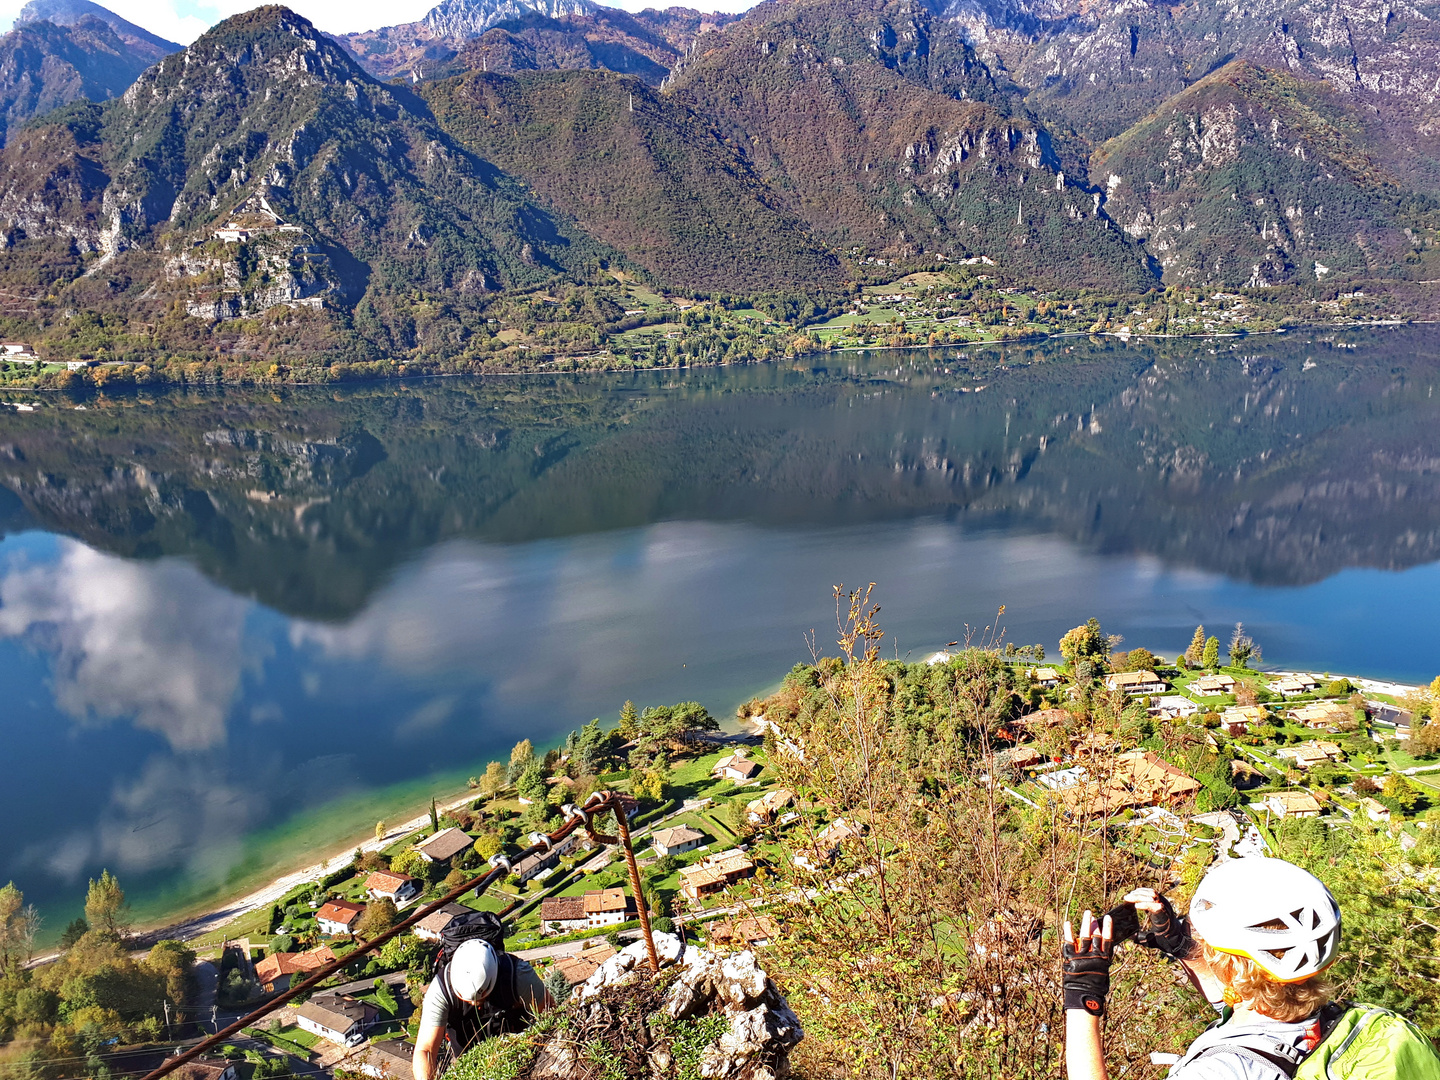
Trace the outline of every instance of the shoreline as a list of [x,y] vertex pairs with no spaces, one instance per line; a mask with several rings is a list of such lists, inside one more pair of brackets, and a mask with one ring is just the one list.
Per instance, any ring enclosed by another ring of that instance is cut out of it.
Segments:
[[[387,829],[382,838],[369,837],[352,846],[346,845],[324,860],[279,874],[262,887],[218,903],[196,913],[150,924],[137,929],[136,936],[147,949],[157,941],[167,939],[190,941],[216,931],[252,912],[276,901],[298,884],[317,881],[347,864],[357,848],[364,852],[380,850],[407,833],[415,831],[429,823],[428,807],[425,812]],[[1289,669],[1257,669],[1270,676],[1306,674],[1314,678],[1347,679],[1360,691],[1399,697],[1420,687],[1416,685],[1341,673],[1312,671],[1303,668]],[[468,790],[463,796],[436,802],[437,813],[444,813],[472,802],[479,795]],[[53,961],[61,953],[52,951],[32,959],[26,966],[35,967]]]
[[[770,364],[838,353],[850,353],[897,350],[930,351],[1001,345],[1027,345],[1073,338],[1112,337],[1128,342],[1133,339],[1160,341],[1193,339],[1198,340],[1280,335],[1298,331],[1338,331],[1388,327],[1436,325],[1440,319],[1391,319],[1333,323],[1303,323],[1296,326],[1252,330],[1206,331],[1170,334],[1106,331],[1066,331],[1009,337],[983,338],[939,344],[841,346],[802,353],[786,354],[739,362],[724,361],[648,366],[602,364],[555,371],[554,364],[569,362],[582,364],[592,356],[557,357],[521,370],[464,372],[420,372],[378,377],[330,380],[246,380],[236,383],[217,382],[181,383],[170,382],[87,389],[86,394],[104,392],[113,395],[148,391],[308,388],[444,379],[515,377],[543,375],[614,375]],[[12,385],[0,389],[41,394],[76,393],[71,387]],[[0,407],[18,407],[22,402],[0,401]]]

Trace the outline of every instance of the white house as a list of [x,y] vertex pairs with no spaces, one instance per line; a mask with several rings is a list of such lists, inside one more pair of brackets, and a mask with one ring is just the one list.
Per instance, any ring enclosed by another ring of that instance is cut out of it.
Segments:
[[331,993],[315,995],[296,1011],[297,1023],[302,1029],[339,1045],[354,1046],[363,1041],[365,1033],[379,1015],[376,1006],[343,995]]
[[412,931],[415,936],[424,940],[439,941],[444,930],[456,916],[470,914],[473,910],[457,903],[449,903],[438,909],[414,925]]
[[591,928],[621,924],[629,919],[634,910],[631,900],[626,895],[623,889],[618,887],[602,890],[596,890],[585,893],[583,899],[588,923]]
[[329,900],[319,908],[316,914],[317,925],[322,934],[333,935],[350,934],[365,910],[364,906],[343,900]]
[[[563,858],[577,849],[585,838],[584,833],[578,829],[553,845],[550,850],[558,857]],[[542,832],[532,832],[527,835],[531,845],[539,844],[548,840],[548,835]]]
[[1033,671],[1031,677],[1032,683],[1043,688],[1053,688],[1059,685],[1062,677],[1057,669],[1048,666],[1038,668]]
[[586,913],[584,899],[583,897],[560,897],[546,898],[542,900],[540,921],[542,934],[548,935],[569,933],[589,928],[590,923]]
[[720,759],[712,769],[712,775],[738,782],[747,781],[758,775],[762,771],[763,767],[759,762],[750,761],[742,751]]
[[390,1039],[372,1043],[364,1052],[347,1061],[347,1066],[375,1080],[409,1080],[413,1073],[413,1063],[414,1046],[399,1039]]
[[250,232],[233,222],[229,222],[223,227],[214,231],[214,237],[224,242],[246,242],[250,237]]
[[1183,718],[1191,716],[1198,712],[1198,706],[1188,698],[1180,695],[1164,695],[1154,699],[1147,711],[1151,716],[1162,716],[1172,718]]
[[1296,673],[1277,678],[1269,684],[1269,689],[1288,698],[1315,691],[1319,685],[1317,680],[1304,673]]
[[408,875],[387,870],[380,870],[371,873],[367,878],[364,886],[368,894],[375,899],[387,898],[398,905],[403,904],[421,892],[420,881]]
[[1168,685],[1152,671],[1138,671],[1112,674],[1106,680],[1106,687],[1112,691],[1120,690],[1129,696],[1151,696],[1163,694]]
[[702,832],[685,826],[676,826],[656,831],[651,838],[655,852],[662,857],[692,850],[705,842],[706,838]]
[[1222,673],[1204,675],[1194,680],[1189,686],[1192,691],[1202,696],[1214,696],[1234,693],[1236,683],[1233,677]]

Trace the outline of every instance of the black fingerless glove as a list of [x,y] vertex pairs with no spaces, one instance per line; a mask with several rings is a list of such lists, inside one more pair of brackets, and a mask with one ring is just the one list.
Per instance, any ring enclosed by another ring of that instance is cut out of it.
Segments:
[[1136,936],[1137,944],[1157,950],[1171,960],[1181,960],[1189,958],[1195,950],[1195,943],[1190,931],[1188,919],[1177,914],[1165,896],[1156,896],[1162,907],[1162,911],[1150,913],[1148,930]]
[[1101,1016],[1105,1015],[1105,999],[1110,987],[1109,971],[1113,957],[1113,946],[1105,947],[1099,936],[1078,938],[1075,943],[1062,945],[1064,1008],[1082,1010],[1092,1015]]

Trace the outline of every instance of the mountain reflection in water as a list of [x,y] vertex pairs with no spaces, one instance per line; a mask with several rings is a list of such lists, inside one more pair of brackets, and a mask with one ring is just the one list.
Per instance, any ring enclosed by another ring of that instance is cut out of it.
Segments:
[[[543,377],[100,400],[0,417],[0,739],[34,764],[0,799],[12,829],[0,842],[0,872],[61,919],[102,864],[121,872],[147,906],[197,900],[275,861],[340,840],[428,777],[472,774],[522,735],[545,742],[620,705],[695,698],[723,713],[807,656],[803,633],[828,640],[831,584],[879,581],[891,641],[918,654],[987,622],[1003,602],[1012,639],[1046,643],[1089,614],[1152,649],[1182,648],[1196,622],[1251,624],[1271,660],[1429,678],[1440,505],[1435,437],[1440,349],[1428,329],[1159,344],[1067,342],[970,354],[881,352],[762,367],[603,377]],[[349,798],[349,817],[321,809]]]

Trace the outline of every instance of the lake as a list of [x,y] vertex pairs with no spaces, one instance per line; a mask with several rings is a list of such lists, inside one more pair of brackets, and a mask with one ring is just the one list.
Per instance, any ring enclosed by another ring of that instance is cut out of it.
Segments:
[[0,410],[0,726],[8,772],[0,797],[0,882],[13,878],[44,913],[52,936],[81,907],[86,879],[106,866],[118,874],[144,917],[199,904],[325,853],[474,774],[524,736],[549,745],[597,715],[612,721],[627,698],[642,706],[698,699],[723,719],[812,653],[835,652],[833,586],[877,582],[887,654],[916,659],[999,621],[1008,640],[1056,651],[1061,633],[1092,615],[1134,644],[1173,656],[1200,621],[1222,639],[1242,620],[1273,667],[1294,665],[1420,682],[1436,675],[1440,600],[1440,336],[1428,327],[1166,342],[1071,339],[1004,348],[827,355],[767,366],[605,376],[547,376],[80,399],[30,396],[36,411]]

